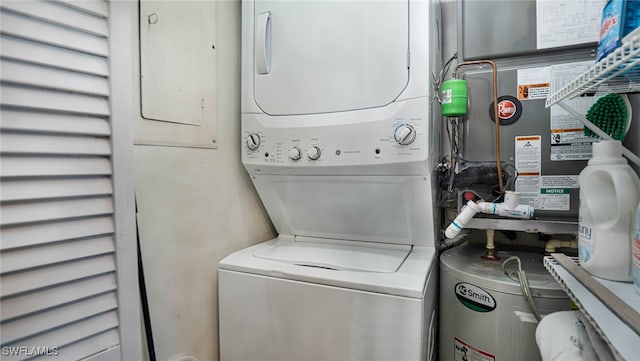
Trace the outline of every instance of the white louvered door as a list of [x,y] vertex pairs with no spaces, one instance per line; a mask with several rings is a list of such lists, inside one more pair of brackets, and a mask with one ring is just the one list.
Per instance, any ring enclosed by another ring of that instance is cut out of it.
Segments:
[[[133,212],[130,165],[130,117],[126,120],[131,95],[129,65],[116,66],[114,49],[123,46],[125,59],[131,47],[126,32],[130,5],[97,1],[4,1],[0,2],[0,181],[0,340],[3,360],[41,359],[127,359],[139,354],[139,342],[125,339],[139,337],[135,241],[132,224]],[[124,26],[117,30],[115,22],[122,13]],[[118,89],[118,95],[111,94],[111,89]]]

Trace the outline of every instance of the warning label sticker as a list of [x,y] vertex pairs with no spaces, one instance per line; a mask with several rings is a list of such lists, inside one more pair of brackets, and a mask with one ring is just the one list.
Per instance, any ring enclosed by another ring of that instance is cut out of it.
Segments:
[[543,210],[547,210],[570,211],[570,189],[574,189],[578,188],[578,175],[561,175],[559,176],[542,176],[541,192],[539,200],[539,209]]
[[[584,128],[581,122],[558,106],[555,105],[550,108],[550,132],[551,138],[550,161],[556,161],[579,160],[589,160],[592,156],[592,143],[595,139],[584,135]],[[551,91],[554,92],[560,89],[569,82],[579,76],[593,65],[593,61],[585,61],[551,66]],[[586,114],[589,108],[594,104],[598,97],[596,96],[583,96],[566,100],[563,102],[579,113]]]
[[541,147],[541,135],[535,135],[533,136],[521,136],[515,137],[515,155],[516,167],[518,174],[515,185],[516,191],[520,193],[521,204],[527,204],[535,208],[539,208],[539,201],[541,185],[541,160],[542,156]]
[[456,337],[454,337],[454,361],[495,361],[495,356],[487,352],[481,350],[467,343]]
[[551,84],[550,71],[550,67],[546,67],[519,69],[517,72],[517,98],[522,101],[524,100],[541,99],[546,99],[549,94]]

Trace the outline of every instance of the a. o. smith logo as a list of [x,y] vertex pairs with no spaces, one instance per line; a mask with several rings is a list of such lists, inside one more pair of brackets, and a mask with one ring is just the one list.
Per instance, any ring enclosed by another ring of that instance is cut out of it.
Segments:
[[474,285],[466,283],[459,283],[455,285],[455,292],[456,296],[461,303],[468,308],[474,311],[481,312],[490,312],[496,308],[496,301],[488,292]]

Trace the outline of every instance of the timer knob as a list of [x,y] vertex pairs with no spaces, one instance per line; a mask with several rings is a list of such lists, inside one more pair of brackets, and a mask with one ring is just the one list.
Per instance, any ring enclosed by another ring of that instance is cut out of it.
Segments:
[[301,152],[300,148],[296,147],[294,147],[290,149],[289,154],[289,158],[295,161],[299,160],[301,157]]
[[253,151],[257,149],[260,145],[261,141],[260,136],[256,133],[252,133],[250,134],[249,134],[246,140],[247,147],[251,150]]
[[307,150],[307,155],[310,160],[316,160],[320,158],[321,152],[320,148],[316,147],[318,146],[313,146]]
[[417,132],[413,126],[406,124],[401,124],[395,129],[394,134],[394,138],[396,142],[402,145],[407,145],[411,144],[415,140]]

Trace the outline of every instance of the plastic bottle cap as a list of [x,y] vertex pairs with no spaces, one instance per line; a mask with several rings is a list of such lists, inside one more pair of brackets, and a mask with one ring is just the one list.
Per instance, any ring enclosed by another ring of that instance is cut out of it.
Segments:
[[620,141],[613,140],[609,141],[602,141],[593,143],[593,158],[620,158],[622,155],[622,146]]

